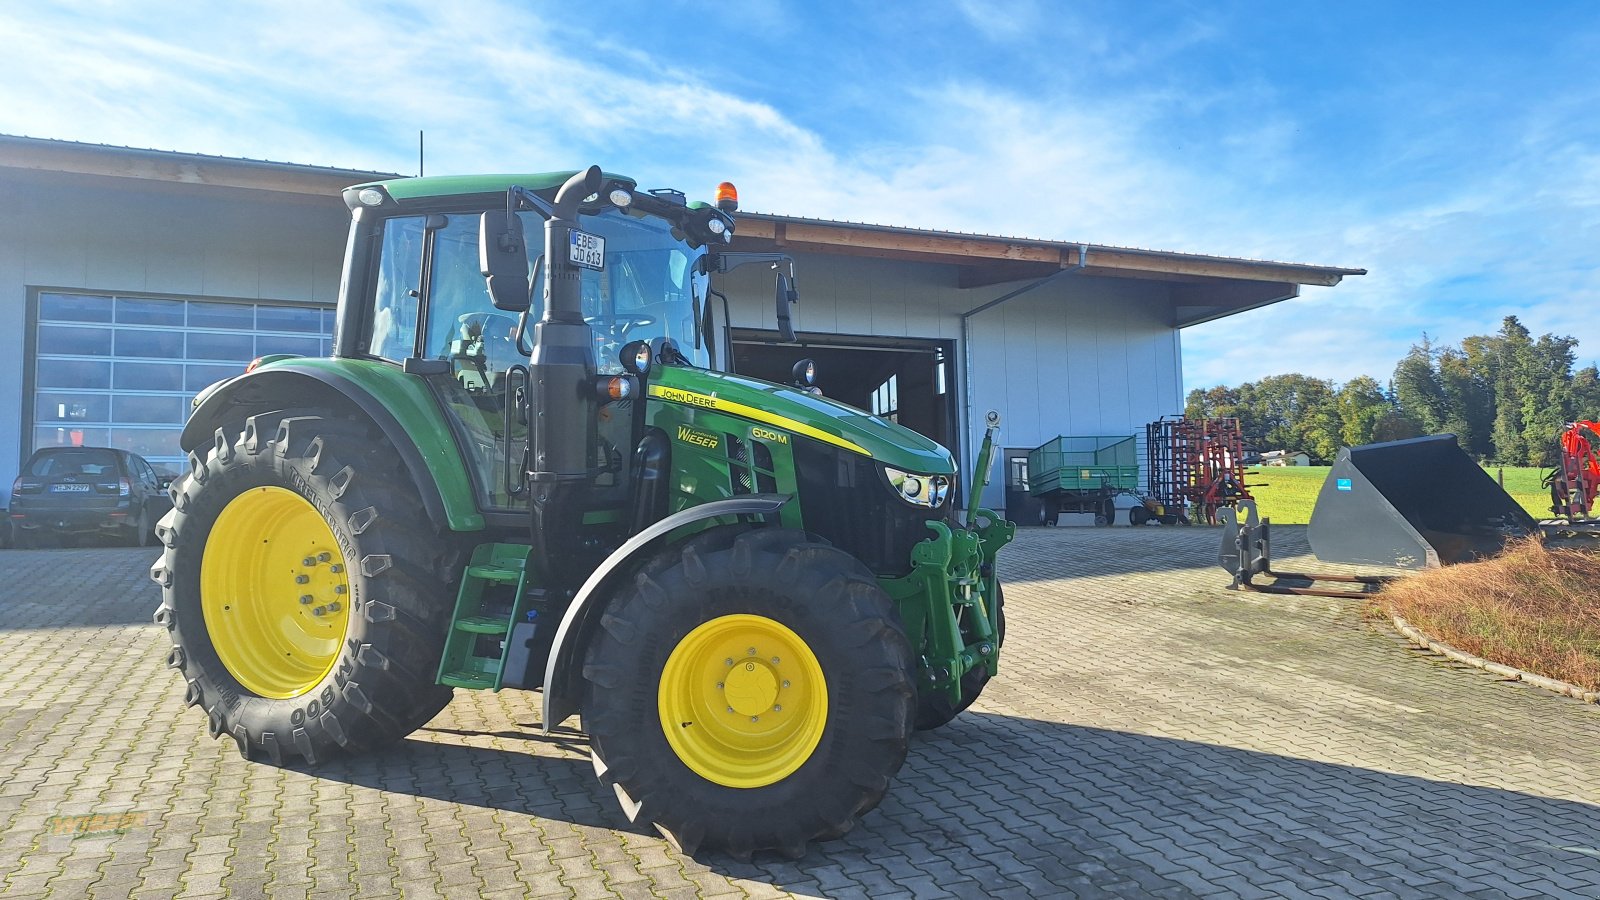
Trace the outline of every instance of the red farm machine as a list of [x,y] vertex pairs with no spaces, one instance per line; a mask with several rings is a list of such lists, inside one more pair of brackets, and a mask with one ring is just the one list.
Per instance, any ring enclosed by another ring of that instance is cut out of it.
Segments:
[[1218,524],[1218,510],[1251,498],[1245,482],[1242,433],[1237,418],[1190,419],[1179,417],[1165,417],[1146,426],[1148,477],[1146,506],[1152,516],[1166,523],[1191,521]]
[[1551,493],[1551,512],[1561,524],[1600,526],[1600,511],[1597,507],[1597,495],[1600,491],[1600,422],[1581,420],[1570,423],[1558,438],[1555,464],[1543,481]]

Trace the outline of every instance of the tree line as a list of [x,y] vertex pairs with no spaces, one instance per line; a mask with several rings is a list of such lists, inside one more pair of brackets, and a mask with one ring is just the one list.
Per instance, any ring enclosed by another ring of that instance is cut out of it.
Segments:
[[1439,346],[1425,336],[1399,361],[1387,383],[1362,375],[1342,384],[1299,374],[1276,375],[1238,385],[1191,390],[1186,398],[1186,417],[1238,417],[1246,446],[1260,450],[1303,450],[1319,462],[1331,462],[1339,447],[1445,432],[1455,433],[1467,454],[1498,465],[1551,465],[1556,436],[1567,421],[1600,418],[1600,373],[1594,365],[1575,370],[1577,339],[1547,333],[1537,338],[1514,316],[1507,316],[1496,334],[1470,336],[1457,345]]

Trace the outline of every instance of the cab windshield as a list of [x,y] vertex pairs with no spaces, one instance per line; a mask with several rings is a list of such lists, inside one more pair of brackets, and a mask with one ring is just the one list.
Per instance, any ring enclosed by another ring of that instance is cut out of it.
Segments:
[[[635,217],[613,207],[599,214],[579,216],[580,229],[605,240],[603,269],[580,269],[583,316],[594,331],[597,367],[604,373],[621,372],[618,356],[621,346],[633,340],[667,337],[674,340],[682,353],[698,366],[707,366],[709,357],[704,345],[696,349],[696,301],[706,298],[707,276],[697,272],[694,263],[705,251],[693,250],[672,236],[670,223],[652,216]],[[525,234],[542,236],[543,223],[534,213],[523,212]],[[542,315],[542,290],[536,286],[535,316]]]
[[[369,347],[372,354],[399,361],[410,355],[453,360],[473,345],[487,373],[499,373],[528,361],[513,343],[516,316],[493,308],[478,262],[479,215],[468,213],[436,217],[432,235],[431,276],[427,291],[429,309],[419,348],[414,352],[423,252],[429,236],[423,216],[393,218],[386,223]],[[582,230],[605,240],[602,267],[580,270],[583,315],[593,331],[596,370],[610,375],[621,371],[618,354],[623,345],[636,339],[672,338],[692,364],[706,367],[710,356],[703,343],[696,349],[696,305],[705,301],[708,279],[694,264],[704,251],[692,249],[672,236],[670,223],[654,217],[636,217],[616,209],[579,217]],[[543,315],[543,223],[536,213],[522,212],[534,289],[530,324]]]

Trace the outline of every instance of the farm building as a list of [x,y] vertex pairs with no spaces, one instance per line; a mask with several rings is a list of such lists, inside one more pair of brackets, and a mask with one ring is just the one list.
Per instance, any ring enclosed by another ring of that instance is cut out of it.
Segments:
[[[74,443],[128,448],[171,470],[183,465],[176,440],[193,392],[265,353],[325,354],[329,351],[349,214],[339,194],[348,185],[397,176],[384,173],[0,136],[0,506],[21,460],[37,447]],[[797,343],[782,343],[776,329],[770,273],[755,265],[713,278],[713,287],[728,297],[727,359],[735,371],[782,381],[801,357],[817,360],[820,388],[834,398],[889,416],[948,445],[969,472],[986,409],[1001,410],[1006,455],[984,502],[1004,508],[1007,484],[1023,486],[1027,450],[1059,434],[1133,435],[1147,422],[1182,410],[1181,329],[1298,296],[1302,285],[1331,285],[1362,270],[799,218],[743,211],[732,249],[784,251],[794,256],[801,298],[796,310]]]
[[1309,454],[1303,451],[1274,450],[1263,452],[1260,458],[1260,465],[1278,467],[1311,466],[1311,458]]

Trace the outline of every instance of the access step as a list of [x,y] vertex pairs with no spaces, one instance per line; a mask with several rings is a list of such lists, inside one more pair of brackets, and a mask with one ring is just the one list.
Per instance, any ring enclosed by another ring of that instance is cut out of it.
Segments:
[[456,620],[454,626],[455,630],[477,634],[493,635],[497,634],[502,635],[508,631],[511,623],[509,616],[498,617],[486,616],[471,616]]
[[438,681],[440,684],[467,689],[491,689],[495,688],[496,674],[470,671],[454,671],[439,675]]
[[469,565],[466,571],[466,576],[480,579],[486,582],[515,584],[521,579],[524,571],[523,566],[510,567],[503,565]]
[[474,690],[499,690],[503,685],[506,663],[516,625],[525,618],[531,620],[528,595],[527,560],[531,547],[522,544],[486,543],[475,548],[464,571],[454,612],[436,680],[440,684]]

